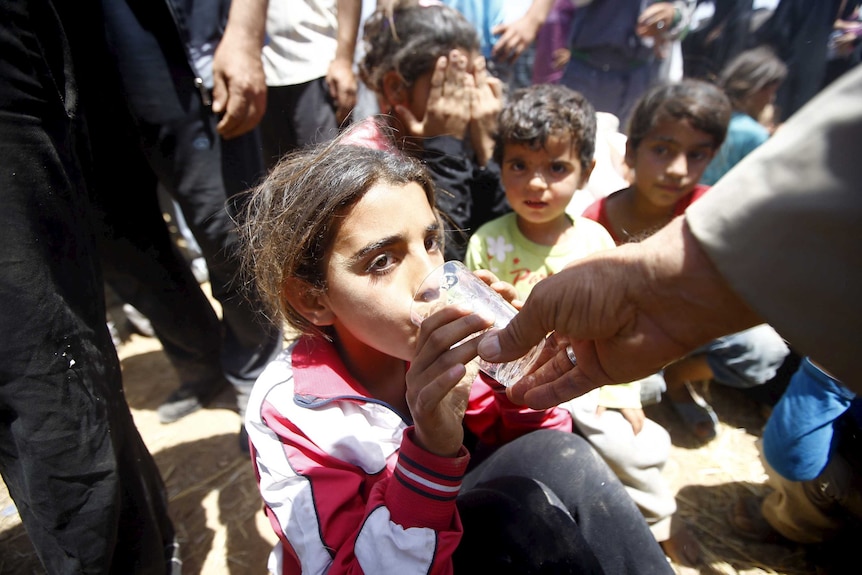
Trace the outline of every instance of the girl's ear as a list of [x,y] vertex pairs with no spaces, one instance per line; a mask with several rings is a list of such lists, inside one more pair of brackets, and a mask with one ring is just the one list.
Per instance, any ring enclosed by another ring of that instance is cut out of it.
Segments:
[[319,327],[327,326],[334,324],[334,315],[328,304],[324,291],[311,285],[304,281],[297,278],[289,278],[282,289],[282,298],[301,315],[312,324]]
[[632,145],[630,140],[626,140],[625,157],[624,159],[627,166],[631,169],[633,169],[635,165],[636,155],[636,147]]
[[406,87],[401,75],[396,70],[391,70],[385,73],[382,83],[383,98],[390,108],[396,105],[405,105],[407,96]]

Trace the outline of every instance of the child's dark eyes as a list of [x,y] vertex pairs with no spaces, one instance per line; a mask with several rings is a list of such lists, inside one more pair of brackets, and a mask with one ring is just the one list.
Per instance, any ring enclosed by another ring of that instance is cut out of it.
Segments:
[[565,163],[559,162],[561,163],[553,163],[550,168],[550,170],[553,174],[560,175],[565,174],[569,172],[569,165]]
[[510,170],[514,172],[519,172],[525,170],[525,163],[521,161],[517,160],[511,160],[508,164]]
[[433,252],[441,251],[442,247],[443,239],[441,233],[434,233],[426,237],[425,244],[426,251],[430,253]]
[[393,255],[389,252],[380,254],[373,258],[367,267],[365,272],[380,275],[384,275],[390,271],[394,267],[395,259]]

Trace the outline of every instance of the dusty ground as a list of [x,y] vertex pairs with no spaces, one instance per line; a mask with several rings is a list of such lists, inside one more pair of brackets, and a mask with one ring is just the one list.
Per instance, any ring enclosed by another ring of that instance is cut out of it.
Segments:
[[[185,575],[266,575],[266,557],[275,539],[262,514],[250,463],[238,453],[237,440],[240,418],[230,408],[231,398],[228,392],[214,405],[167,426],[159,423],[154,410],[178,383],[156,339],[135,336],[119,349],[128,400],[141,434],[157,461],[168,487],[173,519],[181,541]],[[712,401],[721,421],[719,436],[707,446],[697,447],[672,414],[661,404],[648,408],[647,415],[670,429],[674,445],[665,473],[677,493],[679,517],[702,542],[712,571],[725,573],[797,575],[815,572],[802,550],[793,546],[753,544],[737,538],[726,522],[726,509],[736,497],[749,492],[762,493],[765,477],[754,445],[764,421],[756,404],[733,390],[712,386]],[[0,482],[0,574],[44,574],[4,486]],[[679,574],[697,573],[692,569],[674,565]]]

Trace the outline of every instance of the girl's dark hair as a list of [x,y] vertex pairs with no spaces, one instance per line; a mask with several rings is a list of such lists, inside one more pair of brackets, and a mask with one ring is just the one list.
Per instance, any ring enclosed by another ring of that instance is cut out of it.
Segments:
[[769,46],[760,46],[741,53],[729,63],[722,71],[717,83],[726,93],[734,109],[745,110],[747,106],[746,102],[749,97],[768,86],[781,84],[787,76],[787,67]]
[[688,120],[695,129],[708,133],[714,138],[714,149],[718,149],[725,139],[731,112],[731,106],[728,98],[720,88],[706,81],[685,79],[679,82],[660,84],[649,89],[640,99],[633,110],[628,127],[628,140],[632,148],[636,149],[647,135],[661,122],[668,119],[677,120]]
[[588,169],[594,157],[597,123],[595,110],[591,103],[580,93],[564,86],[551,84],[538,84],[529,87],[518,89],[512,93],[506,106],[500,114],[495,140],[494,159],[501,164],[506,144],[516,143],[523,144],[536,149],[544,147],[550,136],[569,136],[572,146],[577,146],[582,167]]
[[397,71],[409,87],[419,76],[432,70],[437,59],[455,49],[471,52],[480,50],[477,29],[455,9],[444,5],[420,5],[417,0],[395,0],[390,8],[380,7],[366,20],[363,37],[365,54],[358,66],[360,78],[374,92],[381,93],[383,76],[390,70]]
[[286,156],[277,164],[261,184],[249,192],[238,219],[243,275],[247,288],[257,290],[264,304],[267,317],[279,324],[285,322],[302,333],[319,333],[318,329],[293,308],[284,296],[288,280],[294,278],[301,280],[315,290],[326,291],[325,263],[344,214],[374,186],[381,183],[403,185],[414,182],[422,187],[431,207],[436,213],[434,187],[429,175],[419,162],[400,154],[340,143],[351,131],[347,131],[331,142],[301,149]]

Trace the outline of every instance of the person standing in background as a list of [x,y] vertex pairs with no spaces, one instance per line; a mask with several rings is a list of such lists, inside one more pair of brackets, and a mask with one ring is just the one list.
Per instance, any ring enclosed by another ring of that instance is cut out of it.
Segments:
[[632,108],[643,93],[658,81],[678,77],[671,74],[677,67],[671,66],[675,53],[681,70],[681,51],[678,52],[678,38],[688,24],[692,2],[688,0],[665,2],[621,0],[615,1],[591,1],[576,10],[573,18],[569,46],[571,56],[559,82],[584,94],[599,112],[608,112],[618,117],[622,125],[626,125]]
[[[121,100],[116,122],[105,120],[93,134],[104,215],[102,253],[108,279],[121,297],[148,317],[182,383],[157,409],[160,422],[171,423],[205,406],[230,383],[236,393],[238,410],[242,416],[249,391],[258,374],[283,345],[280,332],[260,319],[257,304],[242,293],[237,277],[235,216],[239,194],[255,184],[264,173],[257,126],[266,109],[266,86],[260,53],[264,38],[266,0],[220,1],[221,10],[204,4],[179,4],[172,0],[144,4],[103,0],[104,28],[112,59],[104,74],[117,78]],[[165,246],[166,225],[156,212],[158,183],[177,201],[205,257],[213,296],[221,305],[221,318],[217,317],[184,260]],[[248,448],[240,428],[239,446]]]
[[265,163],[270,170],[283,154],[299,146],[327,140],[335,136],[356,104],[358,83],[354,68],[354,63],[361,12],[361,0],[307,0],[300,2],[288,0],[269,0],[266,28],[267,40],[262,52],[267,84],[267,111],[261,124],[261,133]]

